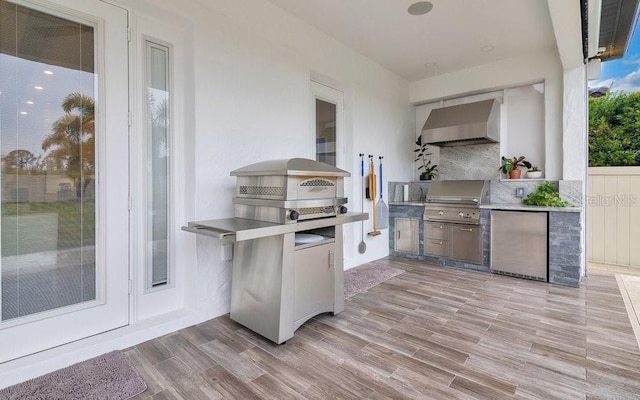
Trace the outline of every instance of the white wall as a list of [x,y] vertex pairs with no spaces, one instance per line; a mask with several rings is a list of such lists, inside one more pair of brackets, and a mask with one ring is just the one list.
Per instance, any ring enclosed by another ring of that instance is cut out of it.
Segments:
[[563,175],[565,180],[585,180],[587,172],[588,148],[588,109],[586,71],[586,66],[582,66],[564,72],[563,132],[564,130],[563,144],[564,148],[571,151],[566,151],[564,155]]
[[[354,177],[347,180],[348,207],[353,210],[360,210],[360,184],[357,152],[384,156],[385,180],[408,180],[412,175],[410,158],[413,129],[413,110],[408,101],[409,93],[408,82],[267,2],[262,0],[232,1],[154,1],[151,7],[146,2],[121,0],[124,5],[132,5],[136,14],[151,12],[159,18],[164,11],[169,16],[175,15],[188,22],[185,32],[194,32],[186,53],[192,54],[193,62],[185,72],[195,83],[193,92],[186,92],[184,97],[193,99],[193,109],[185,118],[193,120],[193,131],[184,131],[185,135],[193,138],[192,160],[195,173],[193,220],[231,217],[233,213],[231,200],[234,194],[235,178],[228,176],[231,170],[260,160],[295,157],[315,157],[311,151],[313,142],[310,79],[312,74],[326,76],[338,84],[345,94],[345,165]],[[197,286],[195,304],[202,318],[214,317],[229,311],[230,271],[231,263],[220,261],[220,245],[217,240],[184,233],[197,245],[197,265],[184,265],[177,268],[196,268]],[[361,256],[357,251],[361,224],[353,224],[346,229],[345,254],[346,269],[388,255],[388,238],[386,234],[367,239],[367,252]]]
[[501,89],[536,83],[545,82],[544,106],[545,178],[553,180],[562,179],[563,167],[562,129],[563,125],[563,73],[558,54],[554,51],[546,53],[532,54],[503,60],[410,83],[410,101],[417,105],[439,100],[466,96]]
[[[563,140],[564,155],[563,174],[564,179],[580,181],[582,185],[581,197],[583,205],[587,194],[588,146],[588,93],[586,79],[586,65],[564,71],[564,77]],[[587,234],[590,228],[587,226],[586,215],[584,211],[581,215],[582,230],[581,235],[582,260],[581,271],[583,275],[586,271],[588,249]]]
[[505,96],[503,109],[507,119],[507,125],[505,134],[501,134],[501,144],[504,140],[504,149],[502,155],[506,157],[517,157],[524,154],[527,161],[546,170],[545,157],[544,100],[544,84],[536,84],[505,90]]
[[[310,77],[324,77],[340,86],[345,98],[345,167],[353,176],[345,181],[350,210],[360,211],[359,152],[384,157],[385,190],[387,181],[408,181],[412,176],[412,163],[414,112],[409,100],[408,82],[264,0],[110,0],[129,10],[134,42],[142,35],[163,35],[153,31],[167,27],[172,31],[166,37],[178,55],[174,93],[180,100],[181,118],[174,122],[182,164],[176,179],[179,189],[174,200],[183,218],[175,222],[174,231],[177,249],[176,280],[172,292],[183,296],[169,306],[163,293],[143,294],[133,300],[131,325],[6,364],[0,374],[0,387],[26,379],[117,348],[122,348],[228,312],[230,303],[231,263],[220,261],[220,244],[217,240],[180,231],[180,225],[197,220],[231,217],[235,178],[228,176],[231,170],[260,160],[296,157],[314,158]],[[345,228],[345,269],[388,255],[388,234],[365,238],[368,250],[362,255],[356,250],[360,239],[360,223]],[[132,73],[130,83],[134,126],[137,120],[139,91],[143,87],[140,74]],[[139,71],[142,59],[135,44],[130,59],[132,71]],[[142,288],[143,266],[135,262],[132,266],[137,288]],[[133,182],[134,212],[144,212],[136,199],[142,186]],[[138,130],[133,128],[132,151],[136,152]],[[142,295],[159,301],[156,310]],[[371,222],[365,222],[365,232],[371,230]],[[156,29],[148,28],[156,22]]]
[[[494,99],[500,103],[500,144],[473,144],[461,146],[445,147],[430,146],[429,151],[433,153],[432,161],[439,165],[439,179],[498,179],[502,177],[498,171],[501,155],[508,157],[525,155],[527,160],[541,168],[545,169],[544,84],[538,83],[462,97],[434,102],[416,106],[416,137],[420,135],[422,128],[432,109],[470,103],[490,99]],[[468,168],[471,164],[475,168]]]

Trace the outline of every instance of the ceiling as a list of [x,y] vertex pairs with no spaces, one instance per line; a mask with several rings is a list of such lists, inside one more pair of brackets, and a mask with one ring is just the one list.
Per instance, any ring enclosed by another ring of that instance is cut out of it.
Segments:
[[605,50],[598,53],[598,57],[603,61],[621,58],[627,49],[629,41],[637,22],[640,0],[602,0],[599,36],[599,47]]
[[434,7],[428,14],[418,16],[410,15],[407,10],[414,0],[269,0],[275,4],[408,80],[413,81],[521,55],[548,51],[557,48],[547,1],[541,0],[430,0]]

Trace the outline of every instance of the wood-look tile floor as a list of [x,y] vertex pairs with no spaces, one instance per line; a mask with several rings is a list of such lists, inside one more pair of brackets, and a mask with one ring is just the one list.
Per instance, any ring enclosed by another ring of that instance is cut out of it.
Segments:
[[124,352],[148,385],[148,390],[136,398],[165,399],[383,399],[387,398],[444,399],[503,399],[507,398],[548,399],[640,399],[640,354],[614,274],[593,272],[579,289],[569,288],[472,271],[431,266],[403,259],[390,257],[379,261],[407,271],[362,294],[357,295],[345,303],[345,311],[337,316],[321,315],[305,323],[285,345],[275,345],[223,316],[138,345]]

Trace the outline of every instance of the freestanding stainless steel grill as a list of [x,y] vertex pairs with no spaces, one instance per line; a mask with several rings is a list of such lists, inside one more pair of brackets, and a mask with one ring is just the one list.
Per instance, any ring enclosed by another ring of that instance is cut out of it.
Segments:
[[234,218],[192,222],[181,229],[191,232],[217,237],[224,241],[233,243],[233,263],[230,318],[278,344],[293,337],[294,331],[310,318],[324,312],[338,313],[344,310],[343,275],[343,224],[368,219],[368,213],[347,213],[343,178],[350,176],[348,172],[317,161],[299,158],[282,160],[271,160],[250,165],[231,172],[236,178],[236,194],[234,200]]
[[295,159],[266,161],[244,167],[231,172],[231,176],[237,176],[236,187],[236,196],[234,201],[236,217],[254,219],[270,222],[281,223],[294,223],[300,221],[324,217],[328,217],[346,213],[343,180],[351,174],[333,166],[308,159],[294,158]]

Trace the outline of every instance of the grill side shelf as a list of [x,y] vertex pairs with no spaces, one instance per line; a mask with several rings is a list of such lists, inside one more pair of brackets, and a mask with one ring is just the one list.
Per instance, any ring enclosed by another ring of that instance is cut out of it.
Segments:
[[208,236],[215,237],[225,242],[231,242],[235,241],[235,232],[231,232],[213,228],[214,227],[207,227],[200,225],[190,225],[186,226],[182,226],[181,229],[188,232],[205,235]]
[[308,220],[293,224],[278,224],[240,218],[231,218],[212,220],[194,222],[190,222],[180,229],[189,232],[214,237],[227,242],[250,240],[269,236],[289,233],[360,221],[368,219],[368,213],[348,213],[335,217],[323,218],[312,220]]

